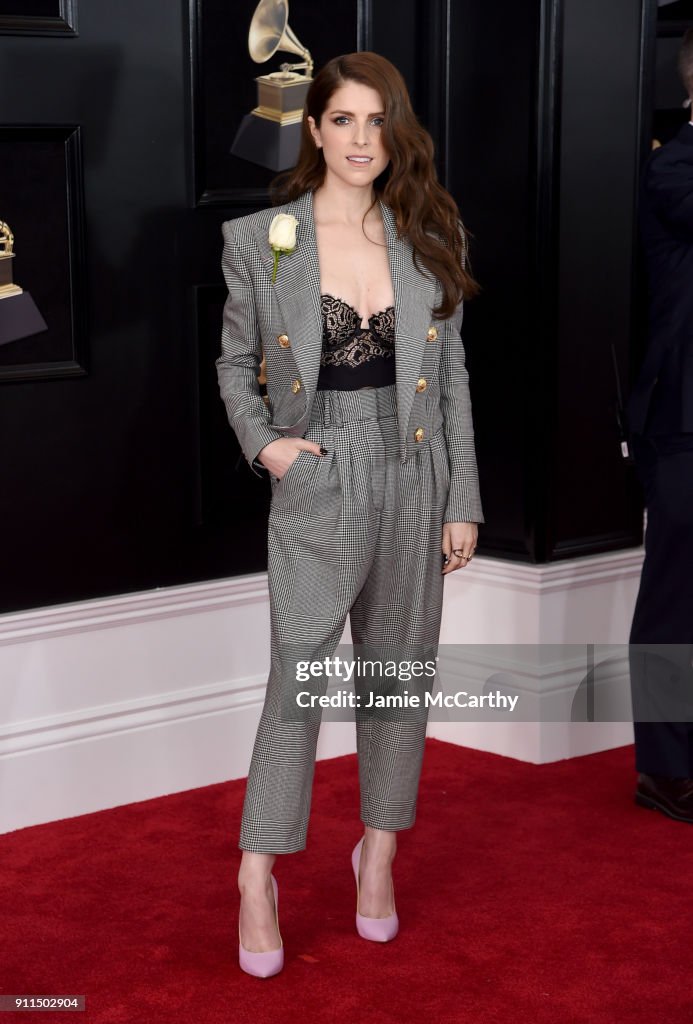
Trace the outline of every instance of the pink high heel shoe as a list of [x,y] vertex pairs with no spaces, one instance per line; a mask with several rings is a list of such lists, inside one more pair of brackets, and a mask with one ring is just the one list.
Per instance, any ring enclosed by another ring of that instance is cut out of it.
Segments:
[[[239,964],[242,970],[251,975],[263,978],[273,976],[282,970],[284,963],[284,955],[283,942],[280,935],[280,945],[279,949],[262,952],[253,952],[247,950],[242,946],[239,920]],[[279,934],[278,915],[278,888],[275,878],[271,874],[271,880],[273,889],[275,905],[275,918]]]
[[[356,927],[359,935],[363,938],[371,941],[382,942],[390,941],[398,934],[399,924],[396,908],[389,916],[382,918],[371,918],[361,915],[358,910],[359,902],[359,870],[361,853],[365,836],[359,840],[352,853],[352,865],[356,881],[357,893]],[[394,888],[392,884],[392,902],[394,908]]]

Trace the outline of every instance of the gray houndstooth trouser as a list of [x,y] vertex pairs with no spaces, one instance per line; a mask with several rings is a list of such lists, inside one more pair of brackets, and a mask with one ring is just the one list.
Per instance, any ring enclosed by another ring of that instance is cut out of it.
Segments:
[[[280,480],[274,479],[268,527],[268,571],[271,619],[271,665],[265,700],[252,755],[243,809],[239,848],[257,852],[288,854],[305,848],[321,712],[287,716],[287,701],[296,690],[296,658],[323,660],[336,652],[349,614],[353,645],[437,651],[441,619],[443,590],[441,537],[451,475],[443,428],[421,443],[405,463],[400,462],[395,385],[351,391],[317,391],[305,437],[329,450],[323,457],[303,449]],[[426,715],[420,713],[410,720],[356,714],[361,820],[370,827],[395,831],[413,826],[426,730]]]

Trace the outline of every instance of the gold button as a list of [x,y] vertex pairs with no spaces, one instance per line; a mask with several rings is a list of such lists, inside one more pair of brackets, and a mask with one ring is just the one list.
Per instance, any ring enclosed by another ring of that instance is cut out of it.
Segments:
[[427,335],[427,341],[433,341],[437,340],[438,334],[437,328],[435,326],[431,326],[428,330]]
[[427,382],[425,378],[420,378],[417,383],[416,388],[416,392],[422,392],[426,390],[427,386]]
[[263,394],[262,397],[263,403],[267,406],[269,405],[270,399],[268,394]]
[[290,347],[290,341],[289,337],[285,334],[280,334],[277,338],[278,342],[281,347],[286,348]]
[[301,388],[301,383],[299,379],[297,379],[293,381],[292,386],[292,390],[295,395]]
[[414,438],[416,442],[420,442],[424,437],[424,430],[421,426],[415,430],[414,434]]

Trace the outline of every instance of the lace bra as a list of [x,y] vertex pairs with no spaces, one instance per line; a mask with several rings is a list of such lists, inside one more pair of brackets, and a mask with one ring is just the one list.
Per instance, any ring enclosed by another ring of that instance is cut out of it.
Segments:
[[395,383],[395,306],[389,306],[368,318],[368,327],[361,328],[361,314],[343,300],[326,293],[321,295],[321,304],[323,320],[323,341],[317,389],[350,390],[365,387],[380,387]]

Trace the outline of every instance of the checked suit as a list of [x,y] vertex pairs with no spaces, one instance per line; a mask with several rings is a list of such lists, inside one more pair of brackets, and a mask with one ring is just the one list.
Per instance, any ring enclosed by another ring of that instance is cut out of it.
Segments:
[[[256,458],[264,446],[283,436],[304,437],[327,448],[327,456],[302,450],[279,480],[271,475],[272,495],[268,526],[268,574],[271,620],[271,664],[266,695],[250,766],[238,846],[267,854],[291,852],[305,848],[320,712],[296,712],[296,660],[320,660],[334,654],[349,616],[353,643],[370,649],[436,654],[443,596],[441,540],[443,522],[483,522],[465,358],[461,338],[462,302],[449,320],[435,322],[431,312],[441,298],[440,283],[424,268],[416,269],[411,243],[398,235],[393,211],[380,200],[394,294],[396,384],[348,391],[317,390],[323,333],[320,275],[313,214],[313,192],[308,191],[289,203],[225,222],[222,264],[229,292],[224,311],[221,354],[216,362],[220,389],[230,424],[251,467],[263,468]],[[362,822],[376,828],[399,830],[413,825],[426,728],[425,715],[388,719],[356,713]],[[271,281],[274,258],[267,236],[276,213],[292,214],[298,221],[295,251],[281,256],[275,283]],[[257,377],[264,354],[268,401],[260,393]],[[314,693],[325,693],[326,683],[313,683]],[[363,681],[354,680],[355,691],[366,694]]]

